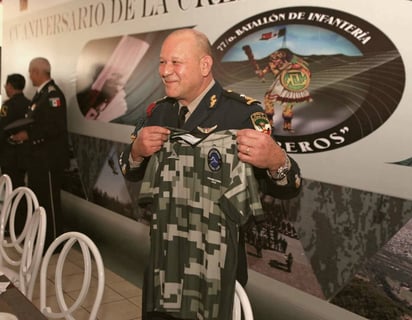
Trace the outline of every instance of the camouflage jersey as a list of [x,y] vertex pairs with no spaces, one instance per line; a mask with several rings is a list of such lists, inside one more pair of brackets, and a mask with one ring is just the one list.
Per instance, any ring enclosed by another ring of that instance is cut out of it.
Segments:
[[231,319],[236,275],[238,251],[238,226],[243,224],[253,215],[257,219],[263,219],[263,212],[260,201],[257,182],[254,176],[252,166],[237,159],[236,130],[227,130],[213,133],[198,141],[191,141],[192,145],[173,136],[166,142],[161,150],[151,157],[143,179],[139,199],[139,203],[152,203],[153,213],[151,225],[151,252],[148,279],[147,298],[147,310],[165,312],[182,319]]

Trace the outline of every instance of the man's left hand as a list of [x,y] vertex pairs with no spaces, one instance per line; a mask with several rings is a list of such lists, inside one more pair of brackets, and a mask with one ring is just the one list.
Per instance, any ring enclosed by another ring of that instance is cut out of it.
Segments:
[[281,148],[270,135],[258,131],[253,129],[243,129],[238,131],[237,136],[238,156],[241,161],[248,163],[258,168],[267,169],[271,171],[275,171],[286,162],[285,154]]

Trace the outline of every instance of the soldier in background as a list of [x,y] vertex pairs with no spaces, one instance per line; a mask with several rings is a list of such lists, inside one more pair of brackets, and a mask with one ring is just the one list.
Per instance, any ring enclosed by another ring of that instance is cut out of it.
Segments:
[[4,102],[0,111],[0,159],[1,173],[9,175],[13,184],[13,188],[25,185],[25,178],[27,166],[27,155],[28,149],[27,143],[16,143],[10,139],[10,136],[13,132],[13,130],[7,131],[3,129],[17,120],[24,118],[30,104],[30,100],[26,97],[23,92],[26,82],[24,76],[20,74],[10,74],[7,77],[4,87],[6,93],[9,99]]
[[[296,196],[300,189],[300,171],[298,165],[279,146],[268,133],[263,132],[261,126],[253,125],[261,120],[269,122],[258,102],[250,98],[223,89],[219,83],[214,80],[212,73],[213,58],[210,44],[204,33],[191,29],[182,29],[174,32],[165,39],[160,54],[159,74],[164,84],[167,96],[148,107],[146,120],[143,126],[137,127],[133,135],[133,142],[121,156],[122,171],[126,178],[135,181],[142,180],[147,169],[154,169],[149,161],[164,146],[172,132],[171,128],[178,128],[180,110],[186,109],[182,129],[192,132],[208,134],[217,130],[237,129],[237,135],[233,150],[229,148],[240,161],[252,165],[255,169],[253,174],[260,183],[261,192],[280,198],[290,198]],[[173,276],[186,258],[191,261],[180,274],[184,277],[199,276],[199,281],[217,276],[213,274],[202,274],[208,270],[208,263],[215,264],[215,257],[199,248],[191,252],[186,244],[198,236],[198,232],[190,233],[191,237],[178,227],[170,225],[170,233],[162,237],[168,242],[164,248],[164,242],[153,238],[158,226],[151,224],[151,255],[144,283],[142,309],[142,319],[195,319],[201,317],[205,319],[228,319],[232,317],[221,316],[230,313],[234,295],[226,296],[219,291],[235,284],[223,276],[223,273],[245,285],[247,280],[247,268],[244,235],[240,230],[237,255],[228,249],[226,262],[236,265],[237,270],[223,270],[221,283],[211,282],[209,287],[212,292],[196,292],[197,281],[183,283],[180,278],[169,282],[163,279]],[[229,303],[216,304],[216,309],[209,309],[199,302],[209,298],[214,299],[216,294],[222,299],[228,299]],[[167,258],[173,260],[166,270],[156,268],[157,258],[161,260]],[[189,220],[203,224],[196,212],[189,212]],[[203,235],[203,241],[214,241],[217,239],[206,239],[216,231],[210,230]],[[198,264],[199,259],[190,255],[202,255],[202,251],[205,256],[203,263]],[[187,221],[174,210],[170,215],[175,215],[180,222]],[[177,249],[165,257],[160,257],[166,249]],[[194,170],[199,171],[201,166],[195,160]],[[215,150],[211,149],[212,156],[216,157]],[[175,176],[181,181],[186,177]],[[192,283],[196,289],[189,289]],[[159,281],[166,284],[159,286]],[[177,156],[172,153],[169,158]],[[219,166],[219,160],[214,162]],[[174,232],[180,232],[178,237]]]
[[47,228],[45,245],[46,249],[53,240],[63,232],[63,219],[61,209],[61,189],[63,180],[64,170],[69,167],[69,151],[66,108],[66,100],[64,94],[51,77],[51,67],[49,61],[42,57],[31,59],[29,66],[29,73],[33,86],[37,88],[36,93],[31,102],[26,117],[33,121],[29,126],[13,134],[10,138],[16,143],[26,142],[29,146],[28,167],[28,185],[36,195],[40,205],[44,207],[47,215]]

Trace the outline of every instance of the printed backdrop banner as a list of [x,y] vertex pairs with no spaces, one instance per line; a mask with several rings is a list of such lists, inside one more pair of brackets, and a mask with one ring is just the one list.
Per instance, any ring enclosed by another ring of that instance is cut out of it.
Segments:
[[[48,57],[52,65],[52,76],[66,93],[69,107],[69,130],[74,133],[128,144],[133,127],[144,115],[146,106],[164,94],[157,70],[159,49],[165,36],[174,29],[185,27],[198,29],[208,35],[215,51],[216,79],[226,87],[262,101],[265,111],[271,118],[274,134],[279,142],[300,163],[304,178],[412,200],[412,149],[410,145],[412,92],[405,75],[412,70],[412,48],[409,43],[410,15],[412,2],[404,0],[386,2],[345,0],[331,1],[281,1],[230,0],[225,1],[187,0],[180,1],[152,0],[53,1],[49,6],[43,0],[4,1],[4,17],[2,78],[11,73],[18,72],[27,75],[29,61],[36,56]],[[26,91],[28,97],[35,91],[30,85]]]

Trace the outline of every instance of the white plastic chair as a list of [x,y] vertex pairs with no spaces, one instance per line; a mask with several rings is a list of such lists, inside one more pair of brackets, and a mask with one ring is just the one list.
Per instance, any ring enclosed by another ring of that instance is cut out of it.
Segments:
[[25,238],[21,264],[19,270],[19,281],[18,286],[19,290],[31,300],[33,295],[33,291],[42,259],[46,235],[47,221],[45,209],[42,207],[38,207],[33,214],[31,218],[28,231]]
[[243,319],[246,320],[254,320],[252,308],[248,297],[246,292],[243,287],[242,287],[238,281],[236,281],[235,288],[235,293],[233,311],[232,319],[235,320],[241,320],[242,318],[242,311],[244,316]]
[[[95,320],[103,297],[105,277],[104,272],[104,265],[99,250],[91,239],[84,234],[79,232],[66,232],[54,240],[49,247],[44,256],[40,271],[40,310],[47,318],[62,318],[70,320],[76,320],[71,314],[81,307],[90,289],[92,274],[92,255],[97,268],[97,290],[96,294],[89,318],[91,320]],[[63,281],[62,276],[65,262],[68,254],[75,244],[79,244],[83,256],[84,268],[84,276],[81,290],[77,298],[71,306],[68,306],[65,300],[64,295]],[[57,247],[61,248],[57,261],[54,274],[55,294],[59,308],[60,309],[56,311],[47,305],[47,279],[48,269],[50,265],[50,260]]]
[[[21,263],[21,257],[23,253],[24,245],[24,241],[29,228],[30,221],[34,211],[39,207],[39,204],[36,196],[30,188],[23,186],[13,190],[5,200],[1,209],[0,218],[0,270],[4,267],[19,267]],[[17,210],[19,206],[25,200],[26,206],[26,219],[23,228],[19,234],[16,234],[15,225],[16,214],[23,214]],[[5,235],[6,228],[10,234],[7,238]]]
[[2,174],[0,177],[0,210],[7,196],[9,196],[13,189],[11,178],[6,174]]

